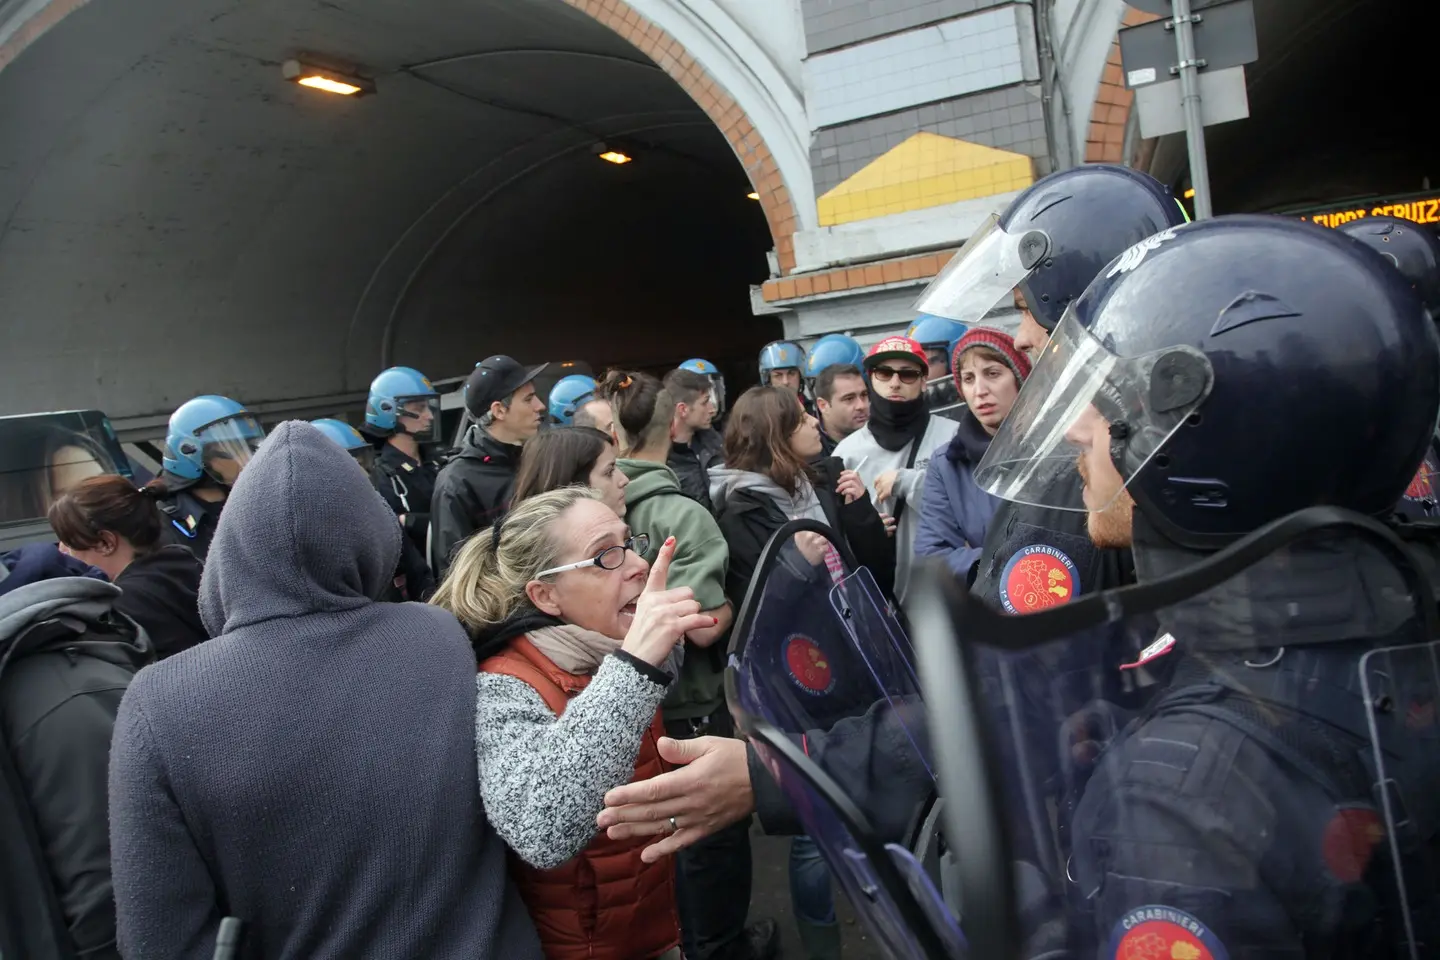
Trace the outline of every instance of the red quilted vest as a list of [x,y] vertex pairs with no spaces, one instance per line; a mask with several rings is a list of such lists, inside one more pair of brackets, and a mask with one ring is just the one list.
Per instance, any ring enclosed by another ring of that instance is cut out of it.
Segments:
[[[674,866],[669,857],[650,865],[641,861],[640,852],[653,838],[613,840],[599,831],[581,853],[559,867],[546,870],[530,867],[511,853],[510,865],[523,899],[537,927],[546,960],[651,960],[681,943],[674,885]],[[561,715],[571,699],[587,687],[591,677],[573,675],[557,667],[523,636],[498,654],[480,663],[479,671],[516,677],[532,686],[556,715]],[[642,740],[635,766],[635,781],[651,778],[670,769],[658,754],[658,739],[665,734],[659,710]]]

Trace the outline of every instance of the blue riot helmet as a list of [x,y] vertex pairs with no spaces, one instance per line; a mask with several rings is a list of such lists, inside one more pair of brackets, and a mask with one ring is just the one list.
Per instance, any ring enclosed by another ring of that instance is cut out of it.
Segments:
[[679,368],[710,377],[717,418],[725,411],[726,394],[724,377],[716,366],[709,361],[701,358],[692,358],[680,364]]
[[188,401],[175,410],[169,421],[162,465],[166,474],[183,483],[170,485],[172,489],[179,489],[207,477],[224,486],[232,485],[265,436],[265,432],[256,418],[234,399],[216,395],[202,395]]
[[397,433],[409,434],[422,444],[440,442],[441,420],[440,397],[426,376],[411,367],[391,367],[381,373],[372,381],[366,406],[365,419],[367,425],[373,432],[385,436]]
[[565,425],[571,424],[576,411],[582,406],[595,398],[597,383],[593,377],[581,374],[572,374],[560,379],[550,391],[548,402],[549,415],[555,423]]
[[[1388,261],[1336,232],[1294,219],[1235,215],[1164,230],[1117,257],[1068,310],[975,474],[980,487],[1002,498],[1066,509],[1050,499],[1079,460],[1089,466],[1084,509],[1101,512],[1128,490],[1142,516],[1165,540],[1193,549],[1212,549],[1295,511],[1323,503],[1377,516],[1390,510],[1406,490],[1429,446],[1440,402],[1440,338],[1415,293]],[[1111,491],[1093,478],[1118,471]]]
[[322,418],[311,422],[319,431],[353,456],[368,473],[374,465],[374,447],[356,428],[341,420],[333,418]]
[[1397,267],[1402,275],[1412,286],[1433,319],[1440,321],[1440,237],[1410,221],[1381,215],[1354,220],[1340,226],[1339,231],[1365,244],[1383,255]]
[[[937,362],[942,362],[945,374],[950,374],[950,358],[955,345],[969,331],[966,325],[947,318],[926,314],[920,317],[904,335],[921,344],[928,356],[937,351],[944,358],[938,361],[932,358],[929,362],[933,365]],[[932,380],[939,376],[932,369],[928,378]]]
[[1189,220],[1181,204],[1163,184],[1146,174],[1122,165],[1086,164],[1043,177],[1015,198],[1003,212],[987,219],[914,303],[917,311],[973,325],[1018,289],[1035,320],[1047,330],[1054,330],[1066,309],[1112,259],[1147,237]]
[[813,345],[807,356],[804,372],[806,379],[812,383],[828,367],[839,365],[852,365],[858,368],[862,366],[865,354],[864,350],[854,338],[838,333],[831,333],[823,336]]
[[762,348],[759,358],[760,385],[770,386],[770,375],[773,370],[794,369],[800,374],[805,368],[805,352],[795,343],[788,341],[774,341]]

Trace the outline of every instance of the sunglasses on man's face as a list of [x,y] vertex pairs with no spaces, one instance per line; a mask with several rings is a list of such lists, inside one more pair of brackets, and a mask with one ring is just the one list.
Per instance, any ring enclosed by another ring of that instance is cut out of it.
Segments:
[[913,384],[922,378],[924,372],[911,368],[907,368],[898,370],[887,366],[877,366],[872,371],[872,376],[876,381],[887,382],[897,376],[903,384]]

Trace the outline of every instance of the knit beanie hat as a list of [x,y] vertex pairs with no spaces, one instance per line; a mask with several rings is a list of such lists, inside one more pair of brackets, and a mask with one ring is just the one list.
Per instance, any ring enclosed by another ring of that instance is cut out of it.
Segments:
[[961,389],[961,363],[963,355],[967,350],[977,347],[987,347],[998,353],[1017,378],[1018,383],[1022,385],[1030,373],[1032,365],[1028,356],[1016,347],[1011,336],[1001,331],[977,326],[970,329],[957,343],[952,354],[951,370],[957,389]]

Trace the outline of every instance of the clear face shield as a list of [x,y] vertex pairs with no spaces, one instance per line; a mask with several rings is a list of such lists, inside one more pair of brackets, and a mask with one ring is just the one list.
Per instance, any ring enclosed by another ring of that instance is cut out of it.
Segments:
[[228,417],[205,426],[194,433],[200,447],[201,461],[206,472],[213,480],[225,486],[232,486],[263,440],[265,433],[258,420],[247,414]]
[[724,378],[719,374],[710,374],[711,395],[715,408],[716,418],[720,416],[725,412],[726,395]]
[[439,396],[420,396],[396,398],[396,422],[399,429],[423,444],[441,443],[441,405]]
[[1022,283],[1044,259],[1050,247],[1049,237],[1042,231],[1031,230],[1021,234],[1010,234],[999,225],[999,215],[992,214],[926,288],[914,304],[914,311],[955,320],[968,325],[976,324],[990,311],[1012,296],[1014,289]]
[[[977,485],[993,495],[1013,502],[1098,513],[1110,505],[1172,435],[1204,401],[1213,386],[1213,371],[1206,355],[1191,346],[1175,346],[1134,358],[1117,356],[1079,322],[1072,305],[1060,322],[975,473]],[[1088,480],[1084,505],[1076,507],[1064,491],[1072,490],[1078,476]]]

